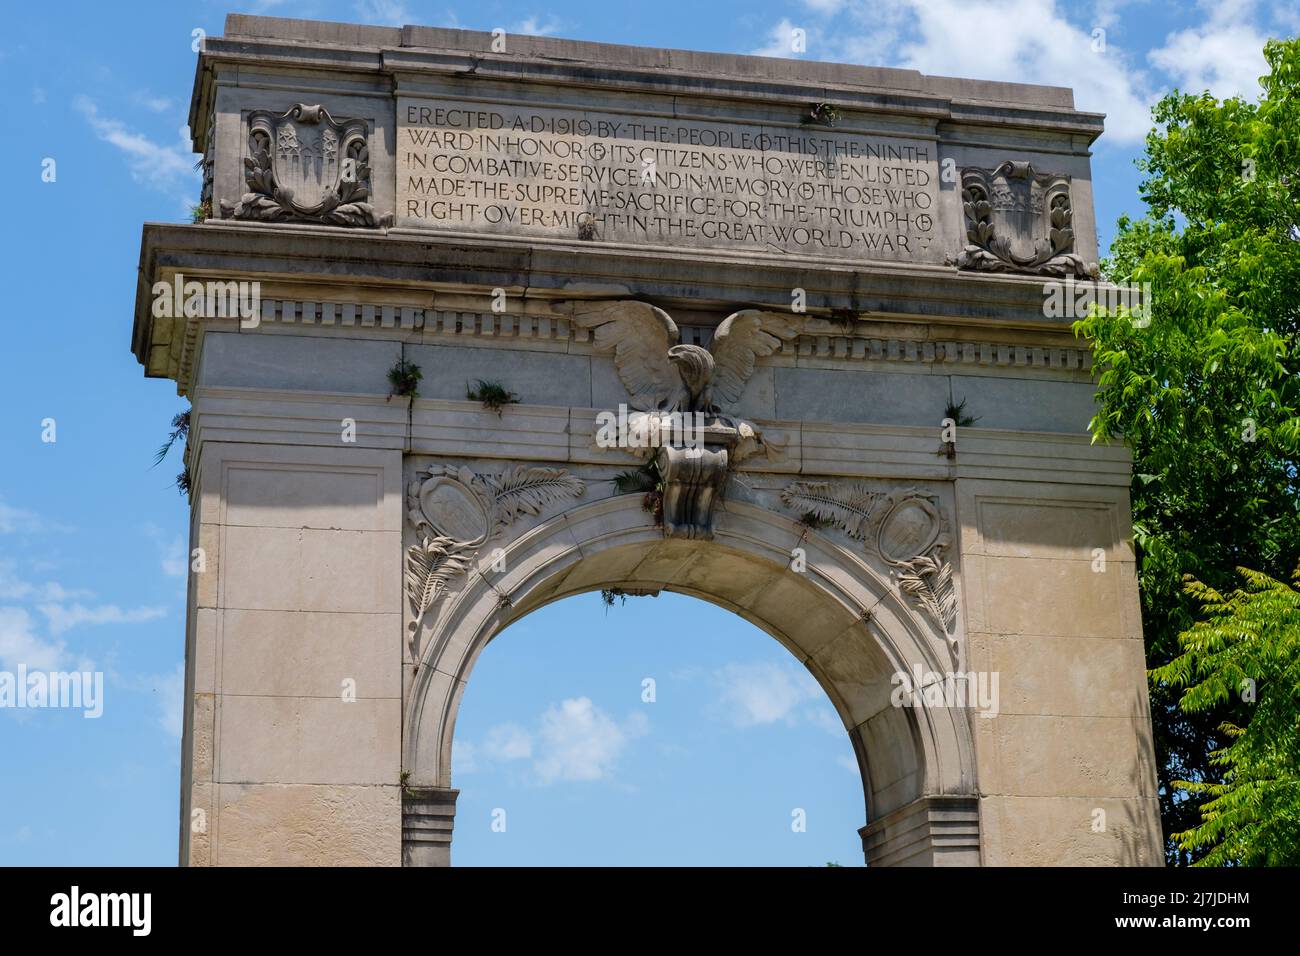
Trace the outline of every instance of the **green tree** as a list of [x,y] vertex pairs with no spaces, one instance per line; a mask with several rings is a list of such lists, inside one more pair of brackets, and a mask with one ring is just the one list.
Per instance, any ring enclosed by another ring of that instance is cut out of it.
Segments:
[[1210,708],[1184,710],[1162,668],[1179,655],[1178,636],[1196,624],[1197,601],[1181,584],[1186,574],[1218,590],[1232,587],[1237,567],[1249,567],[1277,579],[1285,576],[1300,559],[1300,509],[1297,476],[1300,440],[1300,89],[1300,40],[1270,41],[1264,52],[1270,68],[1258,103],[1173,92],[1153,108],[1155,127],[1146,140],[1142,196],[1149,210],[1142,219],[1121,218],[1104,274],[1116,283],[1150,283],[1147,315],[1097,312],[1074,327],[1093,342],[1100,406],[1091,424],[1095,441],[1124,437],[1134,451],[1133,521],[1148,663],[1155,673],[1151,689],[1158,781],[1169,863],[1191,862],[1206,854],[1205,843],[1174,838],[1196,827],[1212,790],[1179,789],[1174,782],[1223,783],[1226,767],[1213,757],[1230,739],[1222,727],[1243,727],[1251,718],[1250,706],[1235,698],[1217,700]]
[[[1220,730],[1231,743],[1210,755],[1210,763],[1223,771],[1223,782],[1179,782],[1178,789],[1203,797],[1200,823],[1172,836],[1185,853],[1202,853],[1199,865],[1300,865],[1300,672],[1300,590],[1244,567],[1238,570],[1247,584],[1225,596],[1195,579],[1186,584],[1186,592],[1201,605],[1205,618],[1179,637],[1183,654],[1153,672],[1155,678],[1173,688],[1186,688],[1179,702],[1183,711],[1196,714],[1215,712],[1227,701],[1242,699],[1250,706],[1249,722],[1243,727],[1226,722]],[[1291,577],[1300,585],[1299,566]]]

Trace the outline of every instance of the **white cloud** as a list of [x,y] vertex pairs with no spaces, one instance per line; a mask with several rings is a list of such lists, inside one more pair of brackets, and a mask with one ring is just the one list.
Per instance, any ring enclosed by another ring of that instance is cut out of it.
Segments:
[[35,513],[19,508],[9,506],[0,500],[0,533],[6,534],[15,533],[33,533],[40,530],[40,521]]
[[833,15],[839,12],[845,5],[848,0],[803,0],[804,5],[814,12],[825,15]]
[[52,603],[42,603],[37,606],[37,610],[46,617],[51,634],[57,635],[82,624],[106,624],[139,623],[160,618],[166,615],[166,609],[161,607],[144,607],[124,609],[116,605],[100,605],[88,607],[79,603],[68,605]]
[[[1010,16],[1004,3],[987,0],[929,0],[912,4],[919,38],[903,44],[898,65],[932,74],[1070,87],[1074,90],[1077,109],[1107,113],[1106,126],[1110,140],[1140,142],[1150,127],[1149,107],[1154,98],[1145,75],[1116,43],[1108,42],[1104,52],[1093,52],[1091,30],[1074,25],[1057,12],[1054,0],[1019,0]],[[980,23],[996,24],[996,29],[980,30],[978,42],[972,42],[972,25]]]
[[[112,145],[124,154],[132,176],[136,181],[168,193],[185,185],[192,188],[198,177],[187,131],[183,126],[178,133],[178,141],[172,145],[165,145],[155,142],[144,135],[130,130],[119,120],[103,116],[94,102],[85,95],[77,96],[73,105],[85,118],[100,139]],[[184,203],[186,194],[180,194]]]
[[477,746],[470,741],[458,741],[453,741],[452,764],[452,770],[453,776],[463,773],[472,773],[480,770],[477,758]]
[[1237,96],[1255,100],[1261,93],[1257,79],[1268,71],[1262,50],[1267,37],[1249,23],[1254,4],[1233,7],[1225,5],[1216,9],[1205,24],[1170,34],[1162,47],[1151,50],[1148,56],[1150,62],[1167,73],[1183,92],[1196,94],[1206,90],[1219,99]]
[[549,708],[542,716],[538,736],[538,756],[534,763],[534,769],[540,782],[545,785],[558,781],[593,781],[609,777],[618,759],[631,739],[646,732],[648,722],[643,715],[635,714],[621,725],[594,705],[588,697],[567,699]]
[[405,4],[397,0],[359,0],[355,5],[355,9],[362,22],[370,25],[403,26],[413,21],[411,15],[407,10]]
[[560,22],[553,16],[548,16],[544,24],[535,16],[530,16],[515,25],[512,32],[522,35],[541,36],[555,35],[560,28]]
[[36,635],[31,617],[25,609],[13,607],[0,607],[0,664],[4,669],[12,672],[20,663],[32,670],[63,670],[69,661],[64,643],[56,641],[44,641]]
[[69,589],[56,582],[50,581],[37,585],[28,582],[19,578],[15,572],[16,563],[10,559],[0,559],[0,600],[58,602],[89,599],[94,597],[93,592],[85,589]]
[[515,724],[502,724],[489,731],[482,748],[484,756],[488,759],[504,761],[530,758],[533,748],[532,736],[523,728]]
[[[787,18],[783,18],[769,30],[766,44],[750,51],[752,55],[770,57],[793,57],[797,54],[793,49],[793,37],[796,26]],[[809,40],[809,46],[815,48],[813,41]]]
[[[1101,53],[1093,53],[1091,32],[1098,20],[1076,26],[1059,11],[1054,0],[1018,0],[1012,14],[1003,0],[882,0],[842,3],[805,1],[817,17],[817,24],[808,27],[808,54],[817,58],[914,69],[927,74],[1069,87],[1074,90],[1078,109],[1106,113],[1109,139],[1127,142],[1139,142],[1149,128],[1149,106],[1155,97],[1148,77],[1114,41]],[[782,19],[769,33],[769,44],[754,52],[760,55],[789,56],[789,19]],[[1100,4],[1096,17],[1111,23],[1121,1]]]
[[168,97],[155,96],[147,91],[137,91],[133,98],[134,102],[153,113],[164,113],[176,108],[177,101]]
[[786,666],[763,662],[745,664],[735,663],[726,665],[715,672],[714,680],[720,687],[720,699],[726,718],[737,727],[749,727],[785,721],[794,723],[797,711],[805,702],[825,700],[821,688],[807,671],[794,665]]
[[540,716],[536,730],[532,731],[516,723],[504,723],[490,729],[482,742],[457,741],[453,751],[453,773],[471,773],[509,762],[531,760],[530,773],[533,782],[544,785],[565,781],[590,781],[607,779],[612,775],[616,762],[631,740],[648,732],[649,723],[644,714],[634,713],[621,723],[601,710],[587,697],[567,699],[551,706]]
[[186,577],[189,568],[187,546],[184,538],[178,534],[168,540],[161,528],[151,522],[144,524],[144,532],[154,541],[159,551],[161,569],[164,575],[171,577]]
[[1098,0],[1094,5],[1093,15],[1090,26],[1098,27],[1109,30],[1120,22],[1120,13],[1123,8],[1130,5],[1135,0]]

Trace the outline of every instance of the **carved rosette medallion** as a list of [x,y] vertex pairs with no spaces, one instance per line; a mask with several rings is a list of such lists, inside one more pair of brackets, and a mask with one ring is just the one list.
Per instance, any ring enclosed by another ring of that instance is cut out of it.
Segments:
[[371,192],[371,172],[368,162],[368,123],[360,119],[335,120],[323,106],[296,105],[282,115],[263,109],[249,113],[249,154],[244,161],[247,191],[237,204],[222,202],[223,216],[236,219],[311,222],[331,225],[373,227],[392,225],[392,216],[377,217],[369,199]]
[[922,608],[942,630],[953,652],[957,648],[953,630],[958,602],[947,555],[953,540],[937,496],[914,488],[886,493],[879,492],[862,483],[835,483],[828,481],[795,481],[781,491],[781,501],[789,508],[798,511],[807,523],[837,527],[855,541],[861,542],[868,553],[875,552],[890,568],[899,590]]
[[1098,265],[1085,262],[1074,250],[1073,213],[1070,180],[1067,176],[1037,173],[1029,162],[1008,161],[991,170],[968,168],[962,171],[962,194],[967,244],[950,263],[961,269],[990,272],[1015,272],[1056,276],[1097,277]]
[[414,619],[410,625],[413,642],[426,613],[438,602],[451,581],[471,568],[482,545],[521,515],[538,515],[557,502],[580,497],[585,493],[585,482],[558,468],[519,466],[494,474],[480,474],[464,466],[434,465],[418,473],[407,492],[408,516],[418,539],[407,551],[406,588]]

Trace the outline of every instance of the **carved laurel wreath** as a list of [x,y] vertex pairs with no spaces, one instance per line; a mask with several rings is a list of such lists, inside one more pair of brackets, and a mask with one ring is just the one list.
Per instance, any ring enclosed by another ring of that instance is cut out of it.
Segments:
[[482,544],[522,514],[537,515],[554,502],[583,496],[586,483],[560,469],[520,465],[497,474],[480,474],[466,467],[435,465],[421,471],[407,489],[408,515],[419,541],[407,550],[406,589],[413,614],[411,629],[413,640],[427,611],[438,601],[452,580],[470,569]]
[[912,489],[883,494],[858,481],[841,485],[827,481],[795,481],[782,490],[780,497],[786,506],[801,513],[807,522],[834,526],[875,553],[893,569],[899,590],[916,601],[940,627],[953,650],[957,639],[952,632],[958,607],[951,566],[944,556],[951,545],[951,533],[936,496]]

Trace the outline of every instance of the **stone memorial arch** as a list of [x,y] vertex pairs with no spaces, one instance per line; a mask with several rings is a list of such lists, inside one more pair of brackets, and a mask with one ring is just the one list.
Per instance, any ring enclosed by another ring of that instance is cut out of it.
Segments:
[[[457,792],[450,767],[458,705],[481,649],[515,619],[561,597],[602,588],[690,594],[734,611],[780,641],[816,678],[842,719],[861,766],[868,865],[1157,864],[1162,858],[1129,511],[1127,450],[1088,441],[1094,389],[1088,349],[1068,329],[1076,290],[1092,288],[1097,250],[1088,158],[1102,118],[1075,110],[1068,89],[939,78],[908,71],[406,27],[394,29],[232,15],[200,52],[189,122],[202,161],[204,222],[144,226],[132,348],[148,375],[173,379],[192,407],[187,455],[194,562],[189,587],[180,851],[182,864],[449,864]],[[1064,289],[1065,311],[1044,305]]]

